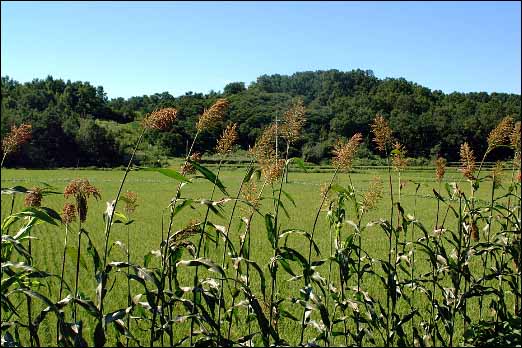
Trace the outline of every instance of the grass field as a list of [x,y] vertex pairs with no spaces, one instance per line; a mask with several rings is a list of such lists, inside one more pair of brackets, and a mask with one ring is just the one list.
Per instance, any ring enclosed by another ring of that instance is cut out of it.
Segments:
[[[164,224],[168,224],[168,212],[166,208],[176,190],[177,181],[155,172],[131,171],[122,191],[135,191],[138,195],[138,207],[131,217],[135,222],[130,225],[132,262],[143,264],[143,257],[152,250],[158,250],[162,237],[162,218]],[[124,172],[116,170],[2,170],[2,188],[20,185],[28,188],[46,183],[61,192],[71,179],[86,178],[101,191],[102,200],[98,201],[90,200],[88,218],[84,225],[98,250],[103,250],[105,224],[102,215],[106,208],[106,201],[114,199]],[[289,182],[282,187],[295,200],[295,205],[283,195],[283,202],[290,218],[281,213],[281,230],[293,228],[310,231],[320,202],[320,186],[330,179],[331,173],[304,173],[290,172]],[[429,229],[435,224],[437,202],[431,190],[438,187],[433,170],[406,170],[402,175],[403,188],[401,192],[400,202],[407,213],[413,215]],[[45,224],[33,229],[32,235],[37,239],[33,243],[34,266],[54,274],[60,274],[64,234],[64,228]],[[356,169],[351,174],[351,180],[358,193],[362,194],[375,176],[381,177],[384,183],[384,196],[373,210],[364,217],[363,225],[371,221],[389,217],[390,203],[387,187],[387,171],[375,169]],[[252,252],[251,259],[263,266],[269,288],[268,263],[274,252],[268,240],[263,217],[256,214],[252,226]],[[387,237],[379,226],[375,225],[366,230],[362,237],[363,248],[375,259],[386,259],[388,250]],[[87,298],[94,299],[96,284],[91,260],[87,254],[82,253],[82,267],[80,275],[80,289]],[[105,306],[107,312],[127,306],[125,275],[122,274],[107,298]],[[313,260],[326,259],[329,255],[329,230],[324,211],[319,218],[315,240],[322,254],[313,256]],[[302,280],[290,281],[291,276],[280,269],[277,287],[279,298],[286,299],[296,296],[303,285]],[[292,345],[298,345],[300,337],[300,323],[282,317],[278,324],[280,336]],[[244,168],[222,170],[220,176],[230,195],[235,196],[244,175]],[[209,198],[213,187],[208,181],[199,179],[183,188],[183,197],[198,198]],[[174,231],[180,229],[193,219],[200,221],[204,219],[206,206],[193,204],[195,209],[185,209],[174,221]],[[68,244],[70,251],[67,256],[65,278],[68,284],[74,284],[76,232],[74,223]],[[53,316],[43,323],[39,332],[43,338],[42,345],[54,345],[56,338],[55,320]],[[377,284],[375,279],[370,279],[362,283],[362,289],[376,299],[385,303],[386,293],[381,284]],[[229,236],[235,245],[239,244],[239,218],[246,215],[246,207],[242,206],[236,214]],[[460,172],[454,168],[447,170],[445,182],[456,182],[465,192],[470,184],[464,180]],[[45,195],[42,205],[60,211],[64,201],[63,194]],[[42,284],[42,292],[57,302],[58,281],[54,280]],[[111,233],[111,244],[118,240],[126,244],[126,226],[116,224]],[[414,306],[424,313],[428,312],[431,305],[423,294],[414,292]],[[416,252],[416,274],[430,272],[430,267],[424,254]],[[227,225],[232,203],[224,204],[224,219],[211,213],[209,220],[217,225]],[[308,245],[307,239],[296,239],[289,240],[288,244],[306,256]],[[86,320],[83,336],[91,338],[95,325],[93,320],[80,310],[80,317]],[[188,267],[181,270],[178,276],[181,286],[191,286],[192,270]],[[209,258],[219,263],[221,257],[222,241],[217,248],[209,241]],[[285,300],[282,306],[297,318],[301,317],[302,307]],[[474,298],[468,302],[468,315],[476,320],[478,313],[478,299]],[[11,196],[2,195],[2,220],[8,215],[11,207]],[[189,322],[174,324],[175,335],[179,340],[189,327]],[[476,198],[487,202],[490,182],[484,182]],[[109,261],[126,261],[126,255],[115,246]],[[456,324],[456,342],[462,343],[463,326],[461,318]],[[145,346],[148,342],[148,330],[133,332]],[[234,326],[233,336],[245,335],[247,331],[246,325]],[[23,208],[23,197],[19,194],[14,201],[14,213]],[[336,181],[340,186],[348,186],[349,176],[343,172]],[[260,211],[270,211],[273,206],[272,201],[264,200]],[[343,239],[353,233],[353,229],[347,223],[342,230]],[[317,268],[322,277],[328,277],[328,267],[326,263]],[[396,309],[397,313],[406,313],[409,307],[399,301]],[[344,336],[332,337],[331,345],[344,344]],[[308,328],[305,337],[309,339],[318,335],[314,328]],[[116,345],[116,334],[107,340],[108,345]],[[254,289],[259,289],[259,278],[253,275]],[[263,196],[271,196],[272,187],[266,186]],[[338,271],[332,273],[332,281],[338,285]],[[201,277],[212,277],[216,274],[203,271]],[[513,296],[506,295],[508,306],[512,306]],[[234,270],[229,263],[227,271],[233,278]],[[136,294],[143,290],[133,285],[132,293]],[[347,220],[355,220],[354,214],[348,211]],[[415,239],[422,237],[420,230],[415,230]],[[40,303],[35,303],[38,312],[45,307]],[[218,190],[214,198],[220,198],[224,195]],[[230,302],[230,295],[225,290],[226,302]],[[253,342],[258,345],[263,343],[256,337]],[[185,252],[182,259],[190,259],[189,254]],[[356,285],[352,278],[347,287]],[[395,202],[400,199],[395,188]],[[413,318],[416,326],[421,318]],[[456,224],[449,218],[447,225]],[[410,322],[404,331],[411,330]],[[420,184],[417,194],[415,182]],[[383,343],[377,335],[377,344]],[[157,257],[152,263],[160,264]],[[471,267],[481,267],[478,262]],[[348,330],[356,328],[354,323]]]

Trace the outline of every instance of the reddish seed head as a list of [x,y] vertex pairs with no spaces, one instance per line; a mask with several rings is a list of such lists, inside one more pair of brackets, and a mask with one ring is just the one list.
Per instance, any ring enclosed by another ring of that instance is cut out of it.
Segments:
[[442,157],[438,157],[435,163],[436,165],[436,176],[437,180],[439,183],[443,181],[442,180],[445,174],[446,163],[447,163],[446,159]]
[[78,214],[82,223],[86,221],[88,207],[87,204],[87,200],[92,194],[95,199],[100,199],[101,197],[98,189],[89,183],[88,179],[75,179],[70,182],[64,189],[64,194],[65,198],[72,197],[76,199]]
[[29,124],[22,124],[18,127],[15,125],[12,126],[10,133],[6,135],[2,141],[2,151],[5,155],[15,151],[22,145],[26,143],[31,139],[32,135],[32,126]]
[[28,191],[27,192],[25,196],[24,203],[25,207],[40,207],[43,196],[42,193],[42,189],[37,187],[34,187]]
[[[194,174],[196,171],[195,167],[189,162],[188,161],[184,163],[181,168],[181,172],[183,175],[190,174]],[[195,152],[189,157],[191,161],[196,162],[200,162],[202,157],[201,153],[197,152]]]
[[216,150],[219,154],[224,155],[231,151],[238,138],[237,129],[237,123],[227,126],[218,142],[217,147],[216,145]]
[[513,119],[510,117],[504,117],[499,123],[490,133],[487,140],[488,144],[488,151],[500,145],[508,143],[513,126]]
[[66,224],[70,224],[71,222],[75,221],[76,217],[76,212],[75,214],[76,209],[74,205],[69,203],[65,203],[62,210],[61,217],[62,223]]
[[217,126],[218,121],[219,121],[223,118],[228,107],[229,103],[227,99],[222,98],[217,100],[209,109],[204,111],[204,112],[200,117],[196,126],[197,130],[200,132],[207,129],[211,129]]
[[133,213],[135,210],[137,206],[137,193],[131,191],[127,191],[122,195],[121,200],[125,201],[124,210],[128,213]]
[[467,142],[461,145],[460,152],[461,164],[461,168],[460,170],[466,178],[470,180],[474,180],[474,173],[476,166],[476,162],[474,154],[472,150]]
[[161,131],[169,131],[177,117],[177,110],[174,108],[163,108],[150,114],[148,117],[143,120],[142,124],[144,128],[153,129]]
[[373,134],[374,132],[374,137],[373,142],[375,142],[378,150],[382,152],[386,151],[388,146],[392,143],[393,140],[391,128],[389,126],[387,122],[382,115],[378,114],[374,120],[371,126]]
[[362,140],[362,133],[355,133],[348,142],[338,141],[333,150],[334,157],[332,160],[333,166],[345,169],[350,169],[354,157]]
[[302,129],[306,121],[305,116],[305,108],[302,100],[299,99],[293,103],[289,109],[283,116],[283,122],[281,126],[281,136],[289,143],[293,143],[299,139]]

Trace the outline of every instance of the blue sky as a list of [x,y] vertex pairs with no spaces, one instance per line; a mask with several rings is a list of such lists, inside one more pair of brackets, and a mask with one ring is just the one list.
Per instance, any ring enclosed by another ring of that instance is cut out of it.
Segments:
[[219,91],[229,82],[242,81],[248,84],[263,74],[291,74],[298,71],[336,69],[346,71],[359,68],[373,70],[377,77],[403,77],[432,89],[439,89],[446,93],[479,91],[521,93],[521,2],[112,2],[1,2],[1,73],[22,82],[51,75],[56,78],[87,81],[95,85],[102,85],[110,98],[149,94],[167,91],[176,96],[192,91],[206,93],[211,90]]

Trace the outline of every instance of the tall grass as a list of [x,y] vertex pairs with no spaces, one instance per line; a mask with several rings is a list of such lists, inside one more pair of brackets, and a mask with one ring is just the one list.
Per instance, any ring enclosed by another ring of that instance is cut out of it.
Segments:
[[[133,168],[134,151],[112,200],[107,203],[100,246],[87,230],[89,196],[99,199],[102,193],[85,179],[71,181],[63,193],[74,200],[60,214],[48,207],[30,203],[15,213],[15,195],[39,192],[23,187],[2,188],[2,194],[10,195],[10,210],[3,219],[1,252],[2,270],[2,345],[42,345],[41,328],[56,324],[56,343],[61,346],[107,345],[130,346],[154,345],[227,346],[289,345],[310,346],[367,345],[404,346],[443,346],[495,344],[520,345],[520,242],[521,220],[519,167],[513,167],[511,182],[499,182],[498,171],[491,175],[482,173],[483,163],[491,152],[502,146],[514,150],[514,166],[520,155],[519,125],[506,118],[489,134],[488,147],[477,168],[472,147],[463,143],[461,150],[461,172],[470,185],[469,195],[455,182],[444,182],[445,161],[437,161],[436,184],[430,196],[419,195],[419,187],[427,185],[416,181],[412,204],[403,190],[406,150],[393,139],[393,132],[382,115],[377,117],[371,126],[377,148],[387,160],[388,194],[384,195],[382,179],[376,177],[365,190],[352,182],[351,164],[363,135],[357,133],[348,141],[339,141],[333,149],[334,170],[317,202],[297,201],[288,191],[288,165],[293,162],[306,169],[301,160],[289,158],[290,146],[298,137],[305,122],[302,102],[294,102],[283,116],[283,124],[267,127],[254,146],[253,159],[232,197],[225,185],[223,165],[234,142],[233,125],[227,127],[217,148],[221,156],[215,171],[199,162],[195,151],[200,134],[219,126],[226,115],[227,100],[219,100],[200,116],[191,146],[183,162],[181,173],[171,168],[138,168],[163,174],[176,183],[171,190],[167,233],[163,235],[163,218],[152,214],[146,219],[162,219],[160,246],[143,255],[135,254],[140,246],[131,242],[131,232],[140,234],[132,219],[136,200],[122,191]],[[63,234],[60,275],[37,268],[44,264],[34,253],[43,241],[33,237],[45,228]],[[176,109],[161,109],[146,117],[135,151],[146,131],[166,131],[176,120]],[[78,234],[74,268],[65,267],[69,235],[76,214]],[[434,221],[420,221],[418,201],[425,198],[433,207]],[[203,179],[210,187],[207,198],[190,196]],[[124,244],[115,237],[119,228],[125,233],[126,247],[120,255],[111,246]],[[287,205],[313,212],[308,220],[301,214],[291,217]],[[383,196],[389,200],[384,211],[374,211]],[[105,301],[112,294],[125,294],[125,301]],[[195,211],[200,218],[187,224],[188,210]],[[379,240],[378,230],[385,232],[385,245],[368,241]],[[79,274],[85,257],[90,258],[93,264]],[[126,202],[123,211],[117,210],[119,200]],[[328,236],[317,235],[325,227],[330,231]],[[263,230],[265,237],[254,236],[252,232]],[[339,172],[347,170],[347,184]],[[74,287],[65,281],[74,278]],[[232,235],[237,225],[239,237]],[[481,193],[490,184],[492,190]]]

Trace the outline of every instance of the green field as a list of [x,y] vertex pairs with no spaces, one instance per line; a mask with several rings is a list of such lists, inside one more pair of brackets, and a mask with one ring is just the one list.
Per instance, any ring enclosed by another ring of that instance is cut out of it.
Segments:
[[[139,207],[131,217],[135,221],[130,225],[132,262],[143,264],[145,255],[152,250],[158,250],[162,237],[169,219],[167,206],[175,193],[178,182],[157,172],[131,171],[122,189],[137,192]],[[28,188],[46,183],[61,192],[71,179],[86,178],[101,191],[101,201],[89,200],[88,218],[84,225],[98,250],[103,251],[105,223],[102,216],[106,208],[106,202],[115,198],[124,171],[112,170],[2,170],[1,184],[2,188],[20,185]],[[330,180],[331,173],[289,172],[289,183],[283,184],[283,188],[295,202],[295,206],[284,194],[281,199],[290,217],[280,212],[281,230],[294,228],[311,232],[315,215],[321,201],[320,186]],[[400,202],[405,211],[420,221],[431,231],[435,222],[437,211],[437,201],[432,190],[438,187],[433,168],[407,170],[400,175],[403,185]],[[33,266],[60,275],[64,235],[64,228],[43,224],[32,229],[32,234],[36,239],[32,242]],[[388,186],[388,173],[385,169],[357,168],[350,174],[352,182],[360,198],[375,175],[382,178],[384,185],[384,195],[375,209],[365,215],[362,224],[390,217],[390,203]],[[268,263],[274,252],[268,240],[263,216],[255,214],[252,226],[252,259],[262,266],[267,282],[267,295],[270,287]],[[302,317],[302,307],[288,300],[292,297],[298,297],[299,289],[303,287],[303,280],[288,281],[292,277],[279,266],[277,288],[279,299],[285,299],[282,306],[297,318]],[[362,236],[362,247],[374,259],[387,259],[388,239],[381,227],[375,225],[365,230]],[[96,285],[91,258],[85,251],[87,239],[83,239],[82,264],[80,271],[80,289],[87,298],[94,299]],[[127,306],[125,274],[113,275],[111,280],[116,279],[114,287],[107,297],[105,307],[107,313]],[[319,218],[314,238],[321,252],[319,256],[313,254],[313,260],[327,259],[329,255],[329,232],[325,206]],[[282,317],[278,323],[279,335],[291,345],[299,344],[301,323]],[[173,231],[179,230],[192,220],[204,221],[206,206],[193,204],[194,209],[186,208],[175,218]],[[227,168],[219,174],[230,195],[235,196],[245,173],[244,168]],[[209,198],[213,187],[207,180],[197,179],[182,188],[182,197]],[[418,308],[421,314],[405,325],[405,332],[411,337],[411,322],[421,330],[421,322],[431,308],[431,304],[419,290],[414,295],[414,307]],[[74,284],[75,246],[77,242],[77,222],[71,226],[69,244],[71,251],[67,256],[65,279],[68,284]],[[47,346],[56,343],[56,319],[50,315],[40,328],[41,344]],[[367,277],[361,288],[380,302],[386,304],[386,291],[376,278]],[[229,235],[235,246],[239,244],[239,219],[246,215],[247,207],[239,203]],[[470,185],[456,168],[448,168],[444,181],[457,183],[463,191],[469,192]],[[57,302],[59,280],[45,280],[39,291]],[[60,212],[65,200],[62,194],[45,195],[42,205]],[[415,274],[425,274],[431,270],[426,255],[415,250]],[[110,243],[120,241],[127,245],[127,226],[117,224],[111,230]],[[225,219],[211,213],[208,220],[217,225],[227,225],[233,202],[223,205]],[[81,309],[79,316],[85,320],[84,336],[91,343],[95,322]],[[305,238],[292,237],[287,244],[307,256],[308,242]],[[478,203],[489,201],[491,181],[484,181],[475,197]],[[179,280],[182,287],[192,286],[193,268],[180,268]],[[223,242],[217,247],[209,241],[209,258],[220,264]],[[175,342],[187,334],[190,326],[187,322],[174,324]],[[478,317],[478,298],[474,297],[467,304],[467,313],[475,322]],[[10,214],[12,195],[2,195],[1,220]],[[143,345],[148,345],[148,326],[142,323],[143,330],[132,330]],[[463,328],[462,317],[457,317],[455,345],[463,344]],[[248,328],[244,321],[239,325],[234,325],[232,336],[239,337],[248,333]],[[125,255],[116,245],[110,254],[110,261],[126,261]],[[410,311],[409,305],[399,299],[396,310],[400,316]],[[341,173],[335,183],[345,187],[349,185],[348,173]],[[23,210],[23,195],[16,195],[13,212]],[[264,213],[273,211],[273,201],[265,199],[260,210]],[[328,278],[329,267],[328,261],[316,269],[323,277]],[[260,297],[259,278],[254,271],[252,280],[256,295]],[[270,197],[279,184],[265,186],[263,197]],[[348,223],[342,226],[342,240],[354,232]],[[116,331],[110,328],[107,345],[116,345]],[[305,339],[311,339],[319,334],[311,325],[306,331]],[[398,201],[398,175],[392,172],[395,194],[394,201]],[[480,256],[469,265],[476,272],[481,274]],[[345,337],[337,336],[330,341],[331,346],[345,344]],[[507,308],[513,308],[514,296],[506,290]],[[339,274],[334,264],[331,279],[339,287]],[[455,228],[455,219],[450,214],[446,223],[449,228]],[[216,277],[216,273],[200,270],[201,277]],[[46,306],[37,301],[33,301],[37,313]],[[352,210],[347,210],[347,220],[357,220]],[[134,284],[132,290],[133,294],[144,292],[142,288]],[[418,228],[413,230],[415,241],[423,235]],[[22,341],[27,342],[27,330],[20,329]],[[232,278],[235,272],[229,261],[227,271]],[[353,288],[357,283],[353,277],[346,288]],[[495,191],[498,196],[506,192],[506,186]],[[350,319],[348,330],[354,330],[356,324]],[[382,339],[375,335],[376,345],[383,345]],[[223,194],[217,189],[214,199],[222,198]],[[257,335],[254,339],[255,345],[263,345]],[[296,263],[291,263],[295,272],[301,271]],[[491,312],[486,308],[485,318],[492,318]],[[183,308],[174,308],[180,311],[176,315],[185,315]],[[190,255],[185,251],[182,259],[191,259]],[[338,324],[333,331],[342,331],[342,325]],[[153,258],[152,264],[158,266],[159,258]],[[226,303],[230,303],[230,293],[226,292]],[[258,331],[255,320],[252,324],[253,331]],[[320,316],[314,312],[312,319],[319,320]],[[412,296],[411,289],[404,289],[407,295]],[[20,297],[21,307],[25,306],[24,298]],[[512,172],[505,172],[507,182]],[[373,344],[365,338],[363,345]],[[421,185],[416,193],[416,182]],[[169,344],[165,334],[164,345]],[[481,223],[481,239],[484,234]],[[330,300],[331,314],[334,309]],[[215,172],[216,166],[209,166]],[[348,298],[354,293],[348,291]],[[197,237],[191,239],[196,244]]]

